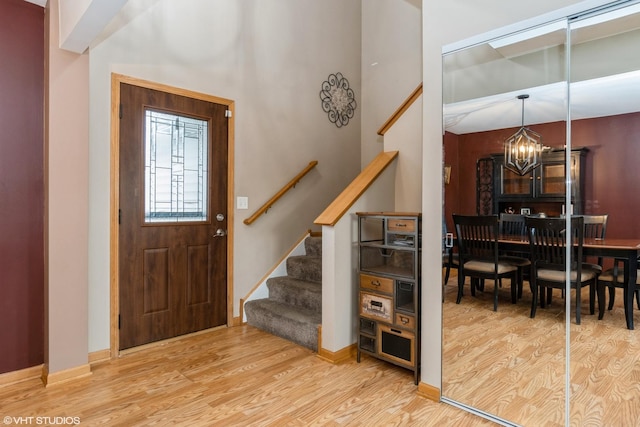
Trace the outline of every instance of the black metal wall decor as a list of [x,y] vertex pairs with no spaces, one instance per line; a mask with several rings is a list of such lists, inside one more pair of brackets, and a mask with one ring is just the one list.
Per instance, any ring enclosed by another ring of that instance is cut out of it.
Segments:
[[354,113],[356,108],[356,104],[354,91],[350,88],[348,80],[340,73],[330,74],[327,80],[322,83],[322,87],[320,93],[321,102],[323,110],[328,114],[329,121],[334,124],[339,128],[347,125],[350,119],[354,117]]

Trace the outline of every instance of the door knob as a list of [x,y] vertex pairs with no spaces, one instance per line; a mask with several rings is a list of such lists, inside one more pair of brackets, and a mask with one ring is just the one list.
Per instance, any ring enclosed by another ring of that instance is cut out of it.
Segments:
[[213,236],[214,237],[223,237],[227,235],[227,231],[220,228],[219,229],[218,228]]

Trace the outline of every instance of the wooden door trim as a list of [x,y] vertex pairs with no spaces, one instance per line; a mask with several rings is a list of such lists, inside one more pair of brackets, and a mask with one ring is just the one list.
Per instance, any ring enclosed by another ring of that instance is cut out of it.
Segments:
[[224,105],[231,111],[231,115],[228,119],[228,136],[227,217],[228,232],[227,241],[227,326],[234,325],[233,312],[233,274],[234,198],[234,131],[235,103],[231,100],[136,78],[112,72],[111,78],[110,167],[110,347],[111,359],[119,356],[119,330],[118,326],[119,298],[119,245],[118,222],[119,198],[119,162],[120,142],[119,138],[120,84],[123,83],[214,103]]

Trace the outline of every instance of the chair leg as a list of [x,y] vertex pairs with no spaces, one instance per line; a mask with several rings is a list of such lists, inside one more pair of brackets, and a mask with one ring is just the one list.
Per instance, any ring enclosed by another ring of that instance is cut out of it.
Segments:
[[459,271],[458,278],[458,293],[456,302],[458,305],[461,301],[463,294],[464,281],[464,277]]
[[640,310],[640,291],[638,290],[635,291],[636,296],[636,300],[638,309]]
[[609,301],[608,310],[612,310],[614,305],[615,299],[615,287],[609,287]]
[[445,286],[448,282],[450,276],[450,272],[451,268],[449,263],[446,267],[445,270],[444,284]]
[[535,316],[538,303],[538,294],[539,290],[537,285],[536,285],[534,281],[531,285],[532,289],[532,298],[531,309],[530,318],[534,318]]
[[581,293],[581,288],[579,284],[576,287],[576,324],[580,325],[581,317],[580,319],[581,297],[580,299]]
[[603,283],[597,283],[597,289],[598,307],[599,309],[598,320],[601,320],[603,318],[605,311],[605,289],[606,285]]
[[595,312],[595,301],[596,287],[596,283],[590,283],[589,286],[589,290],[590,298],[589,303],[590,309],[590,313],[592,316]]
[[494,293],[493,297],[494,301],[494,306],[493,310],[496,311],[497,311],[498,299],[498,292],[500,280],[494,280]]

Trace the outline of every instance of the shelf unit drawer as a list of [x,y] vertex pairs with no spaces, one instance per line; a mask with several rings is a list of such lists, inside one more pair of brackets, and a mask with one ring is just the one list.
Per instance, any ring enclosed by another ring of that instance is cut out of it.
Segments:
[[358,347],[361,351],[362,350],[366,351],[370,353],[375,353],[376,351],[376,338],[363,335],[359,335]]
[[392,299],[383,296],[365,292],[360,292],[360,314],[362,317],[366,317],[391,323],[393,314],[392,312],[393,308]]
[[414,333],[408,331],[396,329],[385,325],[379,325],[377,339],[378,343],[378,353],[395,362],[412,368],[415,367],[415,337]]
[[412,219],[404,219],[388,218],[387,229],[388,231],[401,232],[414,233],[416,230],[416,221]]
[[364,334],[367,334],[375,337],[377,330],[376,326],[378,324],[373,320],[365,318],[360,318],[360,332]]
[[395,313],[395,321],[394,323],[399,326],[410,329],[415,329],[416,327],[415,317],[413,316],[407,315],[403,313]]
[[393,279],[382,277],[375,276],[364,274],[360,274],[360,287],[363,288],[377,291],[390,294],[393,293]]

